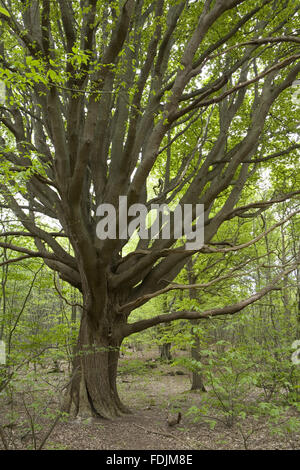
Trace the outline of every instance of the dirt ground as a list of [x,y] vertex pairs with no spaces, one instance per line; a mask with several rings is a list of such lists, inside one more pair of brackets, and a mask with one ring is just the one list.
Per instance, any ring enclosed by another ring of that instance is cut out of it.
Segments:
[[[223,422],[217,422],[215,428],[211,429],[209,424],[204,422],[195,423],[186,413],[191,406],[201,407],[202,402],[206,394],[202,392],[190,392],[191,382],[188,373],[179,367],[155,361],[141,353],[135,353],[134,357],[126,357],[121,360],[118,382],[120,395],[123,401],[132,411],[131,415],[110,421],[99,419],[91,419],[85,420],[70,418],[65,422],[59,422],[54,429],[46,444],[44,449],[79,450],[198,450],[245,449],[245,435],[251,434],[246,441],[246,449],[300,449],[300,436],[295,434],[279,436],[272,436],[266,424],[262,422],[251,432],[251,423],[246,420],[241,433],[240,427],[234,426],[228,428]],[[32,448],[32,440],[28,432],[21,440],[15,439],[15,448]],[[168,425],[168,419],[173,416],[177,416],[179,410],[183,416],[180,423],[172,427]],[[45,433],[44,425],[40,433],[40,440]],[[16,429],[10,433],[20,434],[20,430]],[[51,422],[42,421],[49,428]],[[55,399],[52,407],[55,409]]]

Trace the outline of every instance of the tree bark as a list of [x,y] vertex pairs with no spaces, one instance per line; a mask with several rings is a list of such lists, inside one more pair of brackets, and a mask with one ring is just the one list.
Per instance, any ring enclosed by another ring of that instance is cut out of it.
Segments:
[[[201,359],[200,350],[200,340],[198,334],[194,332],[194,328],[192,326],[191,331],[193,340],[193,344],[191,348],[191,355],[192,359],[200,363]],[[204,386],[202,374],[196,371],[192,371],[192,381],[191,390],[200,390],[205,392],[206,390]],[[194,262],[190,258],[186,266],[189,284],[195,284],[197,281],[197,275],[194,271]],[[196,289],[190,289],[189,294],[189,298],[198,300],[198,295]],[[192,325],[198,325],[198,320],[192,320]]]
[[[202,374],[196,373],[198,372],[193,371],[192,374],[192,381],[191,390],[200,390],[204,392],[206,392],[206,390],[203,381]],[[194,343],[191,349],[191,355],[192,359],[193,359],[200,363],[201,359],[200,350],[200,342],[199,338],[197,334],[193,334],[194,338],[193,339]]]
[[114,338],[110,332],[105,333],[102,329],[95,330],[94,326],[88,321],[88,316],[84,315],[82,319],[73,365],[73,375],[63,408],[67,413],[84,418],[91,417],[98,417],[110,419],[130,413],[130,410],[124,406],[119,397],[116,383],[119,354],[119,350],[122,340]]
[[168,361],[172,360],[172,355],[170,350],[171,348],[171,343],[163,343],[163,344],[159,346],[160,353],[160,357],[162,360],[166,360]]

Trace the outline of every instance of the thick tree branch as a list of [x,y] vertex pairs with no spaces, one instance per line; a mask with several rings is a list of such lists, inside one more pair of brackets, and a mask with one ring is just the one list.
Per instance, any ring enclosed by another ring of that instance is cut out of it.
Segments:
[[162,323],[168,323],[180,319],[191,320],[212,318],[213,317],[225,315],[232,315],[242,310],[262,298],[271,291],[278,289],[278,283],[288,274],[295,270],[295,268],[299,265],[299,261],[293,264],[290,268],[282,272],[276,276],[272,283],[271,283],[259,291],[247,298],[239,302],[225,307],[209,309],[203,312],[191,311],[182,311],[174,312],[135,322],[127,325],[122,328],[122,333],[125,337]]

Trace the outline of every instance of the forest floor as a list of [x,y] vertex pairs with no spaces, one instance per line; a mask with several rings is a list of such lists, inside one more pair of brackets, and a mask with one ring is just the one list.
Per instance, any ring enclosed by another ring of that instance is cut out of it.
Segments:
[[[300,449],[300,434],[284,433],[280,435],[273,435],[264,419],[254,422],[248,417],[240,425],[234,424],[229,428],[224,420],[216,418],[216,413],[212,409],[211,416],[215,419],[216,425],[211,428],[209,420],[195,422],[186,412],[193,406],[199,408],[206,399],[207,393],[190,390],[191,384],[190,376],[183,368],[152,359],[154,352],[136,352],[121,359],[120,364],[118,383],[121,399],[132,410],[132,414],[110,421],[99,419],[75,419],[69,418],[65,421],[57,423],[45,445],[44,449],[81,450],[173,450],[261,449]],[[24,400],[14,404],[14,410],[24,417],[23,424],[11,429],[10,441],[13,442],[13,448],[32,448],[32,432],[31,428],[32,408],[27,405],[24,412]],[[37,419],[35,414],[34,421],[37,446],[51,427],[53,417]],[[174,426],[168,426],[168,417],[177,415],[179,411],[182,415],[181,422]],[[46,380],[53,383],[56,379],[62,381],[65,374],[50,374]],[[5,414],[5,408],[10,408],[12,404],[8,403],[0,412],[0,423]],[[39,400],[43,401],[42,395],[48,396],[47,389],[43,387]],[[56,403],[54,394],[50,406],[54,413]],[[27,420],[27,427],[23,425]]]

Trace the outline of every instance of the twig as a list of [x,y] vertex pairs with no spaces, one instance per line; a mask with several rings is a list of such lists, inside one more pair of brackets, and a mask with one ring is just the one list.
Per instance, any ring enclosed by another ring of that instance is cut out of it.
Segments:
[[73,303],[69,301],[64,297],[59,288],[57,284],[56,279],[55,272],[53,278],[54,280],[54,284],[55,288],[61,299],[65,301],[67,304],[68,305],[72,307],[76,307],[76,306],[81,308],[82,310],[84,306],[78,303]]

